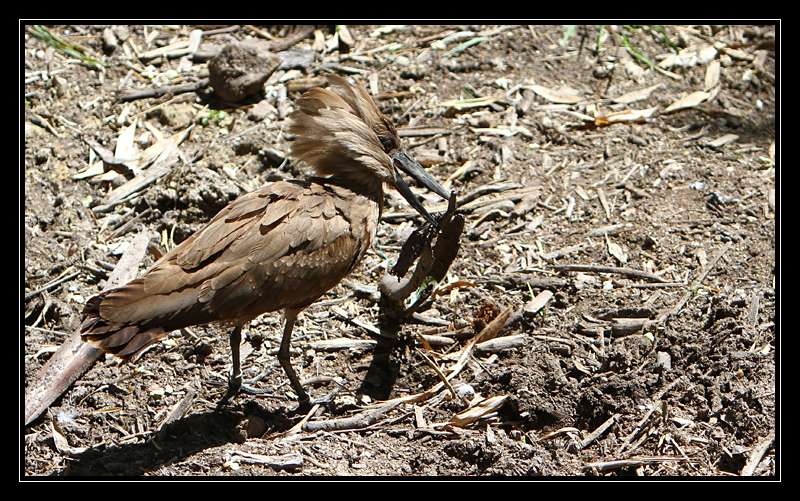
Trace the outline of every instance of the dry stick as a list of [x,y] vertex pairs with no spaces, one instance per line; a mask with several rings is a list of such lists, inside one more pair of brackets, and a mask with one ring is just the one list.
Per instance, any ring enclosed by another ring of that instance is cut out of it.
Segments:
[[729,243],[719,251],[708,263],[706,267],[703,271],[692,283],[688,291],[684,295],[675,307],[665,312],[658,318],[658,322],[664,322],[670,317],[678,313],[692,297],[696,288],[699,287],[708,274],[716,265],[721,258],[731,247],[733,243]]
[[[418,353],[422,356],[426,363],[431,366],[439,377],[441,381],[447,388],[451,393],[456,400],[460,399],[452,386],[446,377],[436,363],[430,358],[421,350],[417,349]],[[420,339],[423,338],[419,335]]]
[[167,425],[181,418],[187,411],[194,401],[196,394],[196,390],[190,389],[186,394],[173,408],[163,420],[157,429],[157,431],[162,429]]
[[607,420],[599,426],[592,432],[582,441],[577,446],[578,450],[581,450],[587,447],[603,434],[606,430],[612,426],[619,417],[619,414],[614,414]]
[[588,463],[584,465],[583,469],[596,469],[598,472],[603,473],[625,467],[641,466],[646,464],[673,461],[686,461],[686,459],[679,457],[644,457],[640,458],[634,458],[628,459]]
[[26,302],[42,293],[54,288],[61,284],[78,276],[82,271],[76,271],[69,274],[61,277],[50,282],[44,286],[38,289],[28,293],[26,293],[24,298]]
[[274,52],[278,52],[286,50],[292,47],[309,36],[314,33],[315,27],[313,26],[306,26],[294,33],[282,39],[271,41],[269,49]]
[[402,402],[390,401],[389,403],[371,411],[363,412],[351,417],[309,422],[305,422],[301,427],[302,431],[313,432],[322,430],[327,431],[335,430],[358,429],[365,428],[375,423],[385,414]]
[[629,268],[616,267],[597,265],[568,264],[556,265],[554,267],[558,272],[571,271],[583,272],[606,273],[611,273],[636,278],[640,278],[661,283],[666,283],[667,281],[659,276],[638,270]]
[[209,79],[205,78],[195,82],[184,84],[156,87],[144,89],[137,89],[133,90],[129,89],[120,90],[117,96],[117,100],[121,102],[132,101],[145,98],[158,97],[168,94],[179,94],[189,92],[195,92],[209,86]]
[[[37,373],[33,382],[27,388],[25,398],[25,422],[26,426],[36,419],[82,375],[90,369],[102,352],[90,345],[82,342],[79,331],[75,331]],[[105,291],[129,281],[136,277],[139,264],[145,255],[150,236],[149,232],[145,230],[136,237],[125,252],[106,284]]]
[[664,282],[662,283],[655,283],[633,284],[626,284],[625,286],[630,288],[651,289],[670,288],[685,287],[687,284],[684,282]]
[[654,403],[637,424],[633,431],[627,436],[617,451],[617,454],[621,454],[624,450],[632,441],[637,436],[642,432],[646,423],[659,406],[657,404],[667,392],[671,390],[676,384],[684,379],[683,377],[678,377],[657,393],[653,398]]
[[754,473],[762,458],[772,445],[774,441],[774,431],[769,436],[760,442],[752,451],[744,467],[741,472],[740,476],[752,476]]
[[454,133],[451,129],[431,127],[422,127],[418,128],[402,128],[398,129],[398,136],[402,138],[407,137],[423,137],[441,135],[448,135]]

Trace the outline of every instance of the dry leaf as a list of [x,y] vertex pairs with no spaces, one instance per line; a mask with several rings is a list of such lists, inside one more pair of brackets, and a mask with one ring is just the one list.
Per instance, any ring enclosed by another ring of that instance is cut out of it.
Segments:
[[509,397],[508,395],[501,395],[484,399],[468,409],[457,414],[452,417],[449,424],[460,427],[463,427],[471,423],[479,420],[483,417],[499,410]]
[[85,447],[72,447],[61,431],[54,416],[51,422],[51,430],[56,449],[61,453],[65,455],[74,456],[79,455],[89,449]]
[[124,164],[125,163],[136,159],[139,153],[139,152],[134,143],[135,134],[138,121],[135,117],[130,126],[124,128],[118,137],[115,149],[114,156],[115,162]]
[[524,87],[533,91],[545,99],[551,102],[565,104],[574,104],[579,102],[583,99],[576,90],[568,87],[562,87],[555,90],[538,85],[534,85],[529,87]]
[[696,91],[672,103],[668,108],[664,110],[664,113],[668,113],[680,110],[694,107],[709,99],[712,95],[711,93],[702,91]]
[[668,54],[657,66],[664,69],[675,67],[690,67],[695,66],[698,62],[698,54],[696,50],[687,48],[682,50],[677,54]]
[[718,52],[716,48],[711,45],[707,45],[698,51],[698,62],[701,64],[706,64],[712,61],[716,56]]
[[613,99],[613,102],[620,104],[628,104],[632,103],[636,101],[643,100],[649,98],[652,92],[664,86],[662,84],[658,84],[653,86],[643,89],[632,91]]
[[770,146],[768,152],[770,160],[774,163],[775,157],[774,159],[775,149],[775,145],[774,141],[773,141]]
[[705,76],[705,91],[708,91],[714,87],[719,83],[721,67],[720,60],[713,60],[707,68]]
[[89,178],[102,174],[105,172],[104,164],[103,164],[102,160],[99,160],[82,171],[72,176],[72,180],[77,180]]
[[607,247],[610,254],[619,262],[624,265],[628,262],[628,257],[621,246],[613,242],[606,236]]

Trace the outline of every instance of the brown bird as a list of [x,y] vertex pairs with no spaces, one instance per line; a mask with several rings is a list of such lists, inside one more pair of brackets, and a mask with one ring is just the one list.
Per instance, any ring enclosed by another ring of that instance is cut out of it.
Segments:
[[364,87],[333,76],[328,89],[312,88],[297,101],[297,109],[290,117],[289,131],[296,136],[291,148],[292,156],[311,165],[320,177],[274,182],[241,197],[222,209],[209,223],[156,262],[141,278],[91,298],[84,307],[81,334],[83,340],[126,361],[172,330],[219,321],[231,327],[232,375],[222,403],[241,390],[239,350],[242,326],[263,313],[283,310],[285,322],[278,358],[303,408],[311,402],[291,364],[289,351],[292,329],[298,314],[328,291],[357,266],[374,240],[382,209],[384,183],[396,188],[421,215],[431,222],[435,222],[400,176],[400,170],[444,198],[449,198],[449,192],[401,149],[400,140],[391,121],[381,113]]

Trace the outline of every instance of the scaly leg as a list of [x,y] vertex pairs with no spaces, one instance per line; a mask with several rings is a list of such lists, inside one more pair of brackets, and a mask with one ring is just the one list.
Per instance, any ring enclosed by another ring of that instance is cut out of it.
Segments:
[[292,310],[287,308],[284,311],[285,322],[283,335],[278,355],[279,362],[287,376],[294,391],[297,395],[300,409],[307,408],[310,404],[310,399],[308,395],[305,391],[296,373],[291,364],[290,355],[289,351],[292,331],[298,312],[297,310]]
[[240,362],[241,327],[242,326],[237,325],[231,332],[229,338],[232,355],[232,374],[228,386],[228,390],[219,402],[219,406],[228,402],[231,398],[237,394],[241,387],[242,381]]

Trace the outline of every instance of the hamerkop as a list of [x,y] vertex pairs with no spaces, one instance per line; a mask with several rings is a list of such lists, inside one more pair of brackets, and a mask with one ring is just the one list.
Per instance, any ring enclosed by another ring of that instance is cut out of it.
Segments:
[[403,151],[394,125],[381,113],[363,85],[351,85],[343,78],[331,76],[328,89],[312,88],[297,101],[297,109],[290,117],[289,131],[296,136],[291,148],[292,157],[310,164],[320,177],[273,182],[232,202],[202,228],[161,258],[142,277],[91,298],[82,312],[81,339],[126,361],[170,331],[194,325],[220,322],[231,328],[232,374],[223,403],[241,389],[239,348],[242,327],[263,313],[283,310],[285,322],[278,358],[303,408],[311,402],[291,364],[289,348],[293,326],[299,312],[319,299],[355,268],[373,242],[382,211],[384,183],[397,189],[422,216],[435,223],[400,175],[402,171],[447,200],[449,192]]

